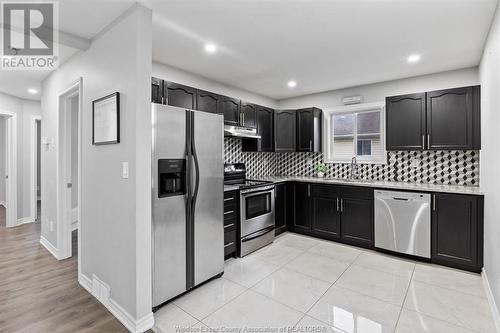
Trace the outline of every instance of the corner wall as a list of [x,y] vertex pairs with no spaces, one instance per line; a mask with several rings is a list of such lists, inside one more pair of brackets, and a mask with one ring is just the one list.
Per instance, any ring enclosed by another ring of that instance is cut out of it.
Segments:
[[485,194],[484,209],[484,270],[491,292],[490,297],[496,302],[496,325],[500,331],[500,326],[498,314],[500,303],[500,235],[500,179],[498,175],[498,168],[500,164],[500,156],[499,152],[500,142],[500,134],[498,128],[500,121],[500,101],[499,97],[500,85],[500,13],[498,7],[491,27],[479,68],[481,87],[482,144],[481,163],[481,185]]
[[[132,331],[142,331],[151,327],[153,322],[151,294],[151,138],[151,116],[150,91],[152,39],[152,15],[151,10],[136,3],[93,39],[89,49],[74,56],[43,81],[42,110],[43,117],[42,136],[53,137],[57,147],[49,150],[42,150],[42,211],[46,217],[42,222],[42,234],[54,247],[59,248],[57,233],[62,221],[57,221],[57,178],[58,106],[60,94],[81,77],[83,81],[83,89],[81,117],[81,200],[79,204],[81,212],[80,229],[79,233],[81,248],[79,256],[82,278],[87,288],[92,289],[91,282],[94,275],[110,287],[110,297],[108,307]],[[120,144],[92,146],[92,101],[114,92],[120,92]],[[129,162],[129,175],[127,179],[122,178],[122,162]],[[54,229],[50,230],[49,221],[54,221]]]

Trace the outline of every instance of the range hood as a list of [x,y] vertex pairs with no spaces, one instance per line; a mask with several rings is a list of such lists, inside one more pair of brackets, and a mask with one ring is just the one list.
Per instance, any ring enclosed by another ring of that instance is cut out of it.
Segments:
[[232,137],[247,138],[261,139],[261,136],[257,134],[257,130],[252,128],[243,127],[237,126],[224,125],[224,136],[228,137]]

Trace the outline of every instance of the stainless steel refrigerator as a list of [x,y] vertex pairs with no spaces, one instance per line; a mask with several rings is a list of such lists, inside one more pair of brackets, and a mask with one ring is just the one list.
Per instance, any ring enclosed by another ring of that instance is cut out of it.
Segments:
[[152,104],[153,128],[153,194],[153,306],[155,307],[189,290],[197,285],[223,273],[224,256],[223,241],[224,234],[223,227],[223,116],[220,115],[157,104]]

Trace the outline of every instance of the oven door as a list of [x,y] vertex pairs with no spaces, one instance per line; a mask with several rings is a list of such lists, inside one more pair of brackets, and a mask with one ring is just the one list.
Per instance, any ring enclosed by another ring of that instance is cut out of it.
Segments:
[[259,190],[257,189],[240,194],[241,233],[241,237],[244,237],[253,233],[269,227],[274,227],[275,223],[275,218],[274,211],[275,205],[274,188]]

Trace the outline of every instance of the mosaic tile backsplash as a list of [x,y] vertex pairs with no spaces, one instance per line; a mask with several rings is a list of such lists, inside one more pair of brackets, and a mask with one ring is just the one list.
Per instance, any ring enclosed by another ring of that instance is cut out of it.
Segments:
[[[398,181],[422,183],[479,186],[479,151],[426,151],[422,152],[404,151],[396,152],[388,152],[387,164],[359,164],[358,177],[363,179],[385,181]],[[323,153],[267,153],[243,152],[241,148],[241,140],[234,138],[225,138],[224,163],[245,163],[247,168],[247,178],[276,175],[287,176],[315,176],[314,165],[318,162],[323,161]],[[335,163],[327,165],[326,177],[333,178],[348,178],[350,174],[350,164]],[[416,158],[419,162],[419,166],[414,168],[411,161]]]

